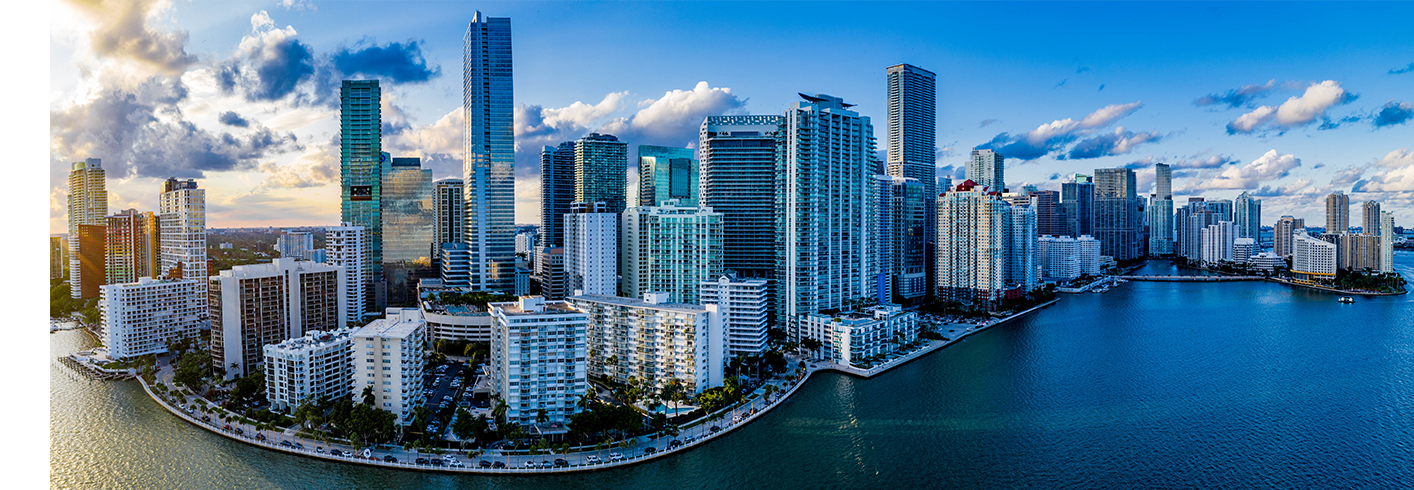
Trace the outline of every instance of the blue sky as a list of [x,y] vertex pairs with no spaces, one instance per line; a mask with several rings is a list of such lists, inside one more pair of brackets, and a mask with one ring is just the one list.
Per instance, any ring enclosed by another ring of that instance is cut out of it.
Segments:
[[1175,197],[1231,198],[1244,189],[1263,195],[1265,224],[1286,213],[1323,223],[1321,197],[1335,189],[1353,193],[1351,201],[1380,200],[1402,225],[1414,217],[1414,39],[1395,19],[1414,18],[1413,3],[976,3],[516,2],[212,2],[107,0],[98,4],[57,3],[50,31],[51,232],[64,231],[64,179],[69,163],[94,155],[110,169],[111,209],[155,209],[157,182],[169,175],[201,179],[208,191],[209,227],[332,224],[338,220],[337,79],[374,77],[384,81],[385,148],[397,155],[421,156],[438,178],[460,175],[461,40],[473,12],[512,19],[517,117],[517,222],[538,223],[538,149],[599,129],[635,144],[693,145],[702,116],[729,113],[780,114],[801,92],[839,95],[873,118],[883,148],[885,67],[904,61],[938,73],[938,165],[947,171],[963,164],[971,147],[990,146],[1007,155],[1007,184],[1057,188],[1064,175],[1126,165],[1137,170],[1143,190],[1151,183],[1155,161],[1175,165]]

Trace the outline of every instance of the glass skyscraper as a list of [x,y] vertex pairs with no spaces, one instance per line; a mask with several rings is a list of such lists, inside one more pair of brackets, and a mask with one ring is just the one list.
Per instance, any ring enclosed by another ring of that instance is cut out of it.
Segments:
[[989,149],[972,149],[972,157],[966,168],[966,178],[977,184],[987,187],[996,192],[1003,192],[1005,188],[1004,179],[1004,156]]
[[1260,240],[1261,214],[1261,200],[1253,198],[1248,192],[1244,191],[1234,200],[1234,207],[1233,218],[1237,227],[1236,238],[1251,238],[1255,240]]
[[1061,199],[1063,219],[1065,223],[1066,235],[1077,238],[1084,235],[1094,236],[1094,185],[1090,177],[1082,174],[1075,174],[1072,181],[1062,183]]
[[[924,241],[915,247],[925,252],[934,249],[936,218],[936,199],[938,192],[936,178],[936,75],[932,72],[906,63],[887,67],[888,112],[887,135],[887,175],[915,179],[921,187],[924,228],[919,236]],[[920,257],[926,270],[920,270],[925,282],[932,282],[934,275],[925,273],[933,267],[926,257]]]
[[574,142],[574,202],[594,203],[599,202],[605,203],[605,213],[620,214],[626,209],[627,199],[627,144],[612,135],[591,133]]
[[541,155],[541,190],[542,224],[540,231],[541,246],[550,247],[564,246],[564,225],[563,216],[569,213],[575,196],[574,142],[564,142],[556,147],[544,146]]
[[371,311],[382,311],[383,302],[377,300],[382,297],[381,285],[383,250],[381,197],[383,192],[382,177],[391,164],[381,150],[381,92],[378,80],[343,80],[341,90],[341,221],[353,226],[361,226],[365,230],[364,277],[348,280],[364,282]]
[[1095,222],[1095,238],[1101,242],[1101,254],[1109,256],[1118,261],[1132,260],[1143,256],[1144,247],[1141,242],[1143,217],[1143,202],[1135,194],[1136,181],[1134,172],[1126,168],[1096,169],[1094,190]]
[[397,305],[410,304],[415,296],[416,278],[435,276],[430,256],[435,241],[437,215],[434,189],[431,170],[421,168],[420,158],[388,158],[391,162],[388,172],[383,175],[382,211],[384,244],[383,263],[389,303]]
[[1169,165],[1163,164],[1155,164],[1155,192],[1151,197],[1151,201],[1148,210],[1150,232],[1149,255],[1168,255],[1174,253],[1174,209],[1171,188],[1171,169]]
[[722,214],[723,240],[723,267],[735,272],[739,278],[766,279],[769,322],[774,326],[785,324],[781,316],[777,265],[784,257],[780,209],[783,202],[783,180],[785,133],[783,117],[774,115],[733,115],[729,116],[708,116],[701,125],[699,135],[700,203]]
[[465,184],[467,239],[471,254],[470,286],[474,289],[510,292],[514,290],[516,269],[514,245],[515,226],[513,100],[513,85],[511,27],[509,18],[487,18],[478,10],[469,24],[464,40],[464,61],[463,106],[465,115],[463,180]]
[[665,200],[677,199],[683,207],[694,207],[698,205],[699,189],[699,172],[694,150],[686,148],[679,148],[645,145],[640,145],[638,149],[639,161],[638,176],[639,180],[638,193],[638,206],[656,206]]

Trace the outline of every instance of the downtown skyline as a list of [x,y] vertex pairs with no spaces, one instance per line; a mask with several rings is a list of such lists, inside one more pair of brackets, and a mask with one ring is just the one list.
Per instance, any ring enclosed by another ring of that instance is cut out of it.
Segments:
[[[1340,40],[1286,39],[1272,45],[1208,39],[1262,15],[1264,26],[1300,15],[1274,5],[1037,5],[1006,17],[1007,35],[978,37],[987,30],[960,22],[953,28],[928,27],[917,14],[902,21],[918,29],[884,29],[904,5],[815,5],[817,16],[793,16],[794,5],[770,4],[732,11],[702,4],[475,4],[399,4],[399,17],[368,26],[357,15],[390,11],[390,4],[281,2],[199,5],[138,2],[127,7],[56,5],[51,33],[51,233],[64,232],[67,174],[72,162],[101,157],[109,174],[110,209],[155,209],[157,188],[167,177],[194,178],[208,191],[208,227],[331,225],[338,222],[338,81],[377,78],[383,87],[384,151],[420,158],[436,179],[462,176],[461,42],[474,11],[514,19],[516,224],[539,223],[539,149],[598,131],[637,145],[695,146],[702,118],[715,115],[779,114],[803,92],[838,95],[874,121],[880,161],[885,160],[886,67],[905,62],[937,73],[937,160],[940,171],[957,173],[975,147],[992,147],[1007,157],[1007,186],[1058,190],[1064,176],[1110,166],[1135,169],[1139,196],[1153,192],[1153,162],[1172,165],[1175,203],[1193,196],[1230,199],[1245,190],[1264,200],[1265,226],[1284,213],[1320,222],[1324,194],[1343,189],[1355,201],[1378,200],[1397,213],[1409,213],[1414,187],[1414,88],[1413,43],[1393,33],[1353,28],[1359,15],[1401,16],[1407,5],[1356,6],[1322,14],[1328,23],[1349,23]],[[1004,12],[1004,5],[918,5],[951,18],[986,18]],[[1110,33],[1069,35],[1052,19],[1079,18],[1112,26]],[[643,44],[637,26],[669,24],[678,27]],[[831,31],[869,40],[861,45],[831,45]],[[1171,18],[1162,25],[1125,23],[1129,18]],[[808,58],[823,45],[833,53],[828,58]]]

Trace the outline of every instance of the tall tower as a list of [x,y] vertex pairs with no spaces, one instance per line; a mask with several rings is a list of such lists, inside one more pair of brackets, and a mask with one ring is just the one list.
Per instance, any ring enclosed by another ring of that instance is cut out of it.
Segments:
[[462,243],[466,242],[465,233],[465,202],[463,195],[464,184],[461,179],[453,178],[446,178],[434,182],[434,212],[435,216],[434,237],[434,261],[439,259],[443,244],[450,243]]
[[627,143],[619,140],[614,135],[591,133],[574,142],[574,163],[575,187],[574,202],[582,202],[589,203],[602,202],[606,205],[604,213],[621,214],[627,208]]
[[614,296],[618,291],[618,228],[620,216],[603,212],[606,206],[601,203],[573,203],[571,213],[564,216],[565,245],[564,249],[566,277],[572,295],[595,295]]
[[541,187],[542,225],[540,230],[542,246],[551,247],[564,247],[563,216],[569,213],[575,196],[574,142],[564,142],[556,147],[544,146],[541,155]]
[[972,149],[972,157],[966,168],[966,178],[981,186],[987,187],[997,192],[1001,192],[1005,189],[1004,180],[1004,156],[989,149]]
[[1081,236],[1094,236],[1094,185],[1091,177],[1081,174],[1075,174],[1072,181],[1062,183],[1061,202],[1067,235],[1077,238]]
[[1140,242],[1142,223],[1142,201],[1135,195],[1136,179],[1132,170],[1125,168],[1096,169],[1095,180],[1095,238],[1101,242],[1102,254],[1113,257],[1117,261],[1131,260],[1143,256],[1143,248]]
[[166,276],[175,275],[174,270],[178,270],[181,278],[203,280],[212,274],[207,267],[205,217],[205,190],[198,188],[194,180],[181,181],[170,177],[163,185],[163,191],[160,195],[159,209],[162,274]]
[[730,116],[708,116],[701,125],[699,136],[699,168],[700,204],[722,214],[723,240],[723,267],[743,279],[766,279],[769,324],[776,327],[784,324],[781,314],[780,282],[777,276],[777,264],[784,260],[783,239],[779,203],[783,203],[785,139],[784,117],[777,115],[734,115]]
[[362,257],[365,262],[362,267],[365,275],[362,279],[368,304],[373,311],[381,311],[378,299],[382,298],[382,215],[383,175],[392,165],[381,150],[381,91],[377,80],[344,80],[341,88],[341,222],[365,229],[364,241],[366,249]]
[[383,259],[384,281],[387,286],[387,299],[389,303],[399,305],[416,304],[415,295],[417,279],[433,276],[431,259],[436,231],[435,195],[431,169],[422,169],[419,158],[406,158],[384,157],[392,162],[383,176],[383,196],[381,200],[384,247]]
[[1233,209],[1233,220],[1237,228],[1237,234],[1235,238],[1251,238],[1255,240],[1260,239],[1261,205],[1261,200],[1253,198],[1248,192],[1244,191],[1234,200]]
[[509,18],[486,18],[478,10],[469,24],[464,41],[464,92],[463,105],[465,114],[463,179],[465,183],[467,237],[471,254],[471,285],[472,289],[513,292],[516,269],[514,243],[515,228],[513,94],[511,27]]
[[1273,240],[1274,242],[1274,253],[1280,257],[1288,257],[1292,255],[1294,249],[1293,240],[1293,233],[1297,230],[1303,230],[1305,227],[1304,219],[1293,217],[1285,214],[1275,223]]
[[699,170],[693,149],[643,145],[638,146],[639,166],[638,206],[657,206],[663,201],[676,198],[682,206],[694,207],[699,205]]
[[[918,246],[930,257],[936,237],[936,200],[938,193],[936,174],[936,123],[937,115],[936,92],[936,76],[933,72],[908,64],[898,64],[887,68],[887,106],[888,110],[887,171],[888,176],[913,178],[922,186],[923,208],[921,238],[924,242]],[[931,272],[935,264],[923,256],[924,264],[923,276],[928,284],[935,279]],[[931,291],[931,287],[925,284],[924,291]]]
[[1151,197],[1151,202],[1148,210],[1150,229],[1150,237],[1149,250],[1151,255],[1166,255],[1174,253],[1174,230],[1173,221],[1174,213],[1171,186],[1171,169],[1168,164],[1155,164],[1155,192]]
[[1394,272],[1393,263],[1394,216],[1392,212],[1384,211],[1379,213],[1379,231],[1380,235],[1379,240],[1379,266],[1381,272]]
[[[105,281],[105,268],[106,254],[104,248],[105,236],[101,231],[87,230],[83,235],[97,240],[81,241],[80,226],[106,226],[108,199],[106,188],[106,173],[99,158],[90,158],[85,161],[73,163],[69,181],[68,212],[69,236],[70,285],[72,298],[86,298],[99,297],[99,288]],[[87,251],[81,246],[85,243],[98,245]]]
[[1349,232],[1349,196],[1342,191],[1336,191],[1326,197],[1326,233],[1340,234]]
[[361,324],[363,318],[369,311],[367,307],[367,286],[369,273],[365,266],[368,262],[366,257],[367,251],[366,233],[364,227],[342,222],[341,226],[326,228],[326,264],[344,267],[346,279],[342,293],[345,299],[347,320]]
[[1362,203],[1362,233],[1372,235],[1383,236],[1380,223],[1381,217],[1381,207],[1379,202],[1373,200]]
[[156,278],[160,276],[160,232],[156,215],[151,212],[139,212],[134,209],[129,209],[107,217],[106,242],[106,284],[121,284],[137,282],[140,277]]

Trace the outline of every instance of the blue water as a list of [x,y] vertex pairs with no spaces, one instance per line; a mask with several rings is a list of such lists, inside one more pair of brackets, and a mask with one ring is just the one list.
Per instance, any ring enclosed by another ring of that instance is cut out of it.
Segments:
[[[1359,298],[1354,305],[1338,304],[1335,295],[1258,282],[1203,284],[1129,282],[1105,294],[1066,295],[1058,304],[1013,323],[999,326],[871,380],[818,374],[782,407],[734,433],[686,454],[635,467],[559,477],[477,477],[381,470],[280,455],[236,443],[185,424],[157,408],[133,383],[95,383],[65,375],[63,366],[52,367],[54,486],[66,488],[618,488],[1088,488],[1414,488],[1414,297]],[[81,332],[62,332],[52,336],[55,355],[84,346]],[[1414,278],[1414,254],[1399,253],[1396,267]],[[1160,261],[1137,273],[1172,272]]]

